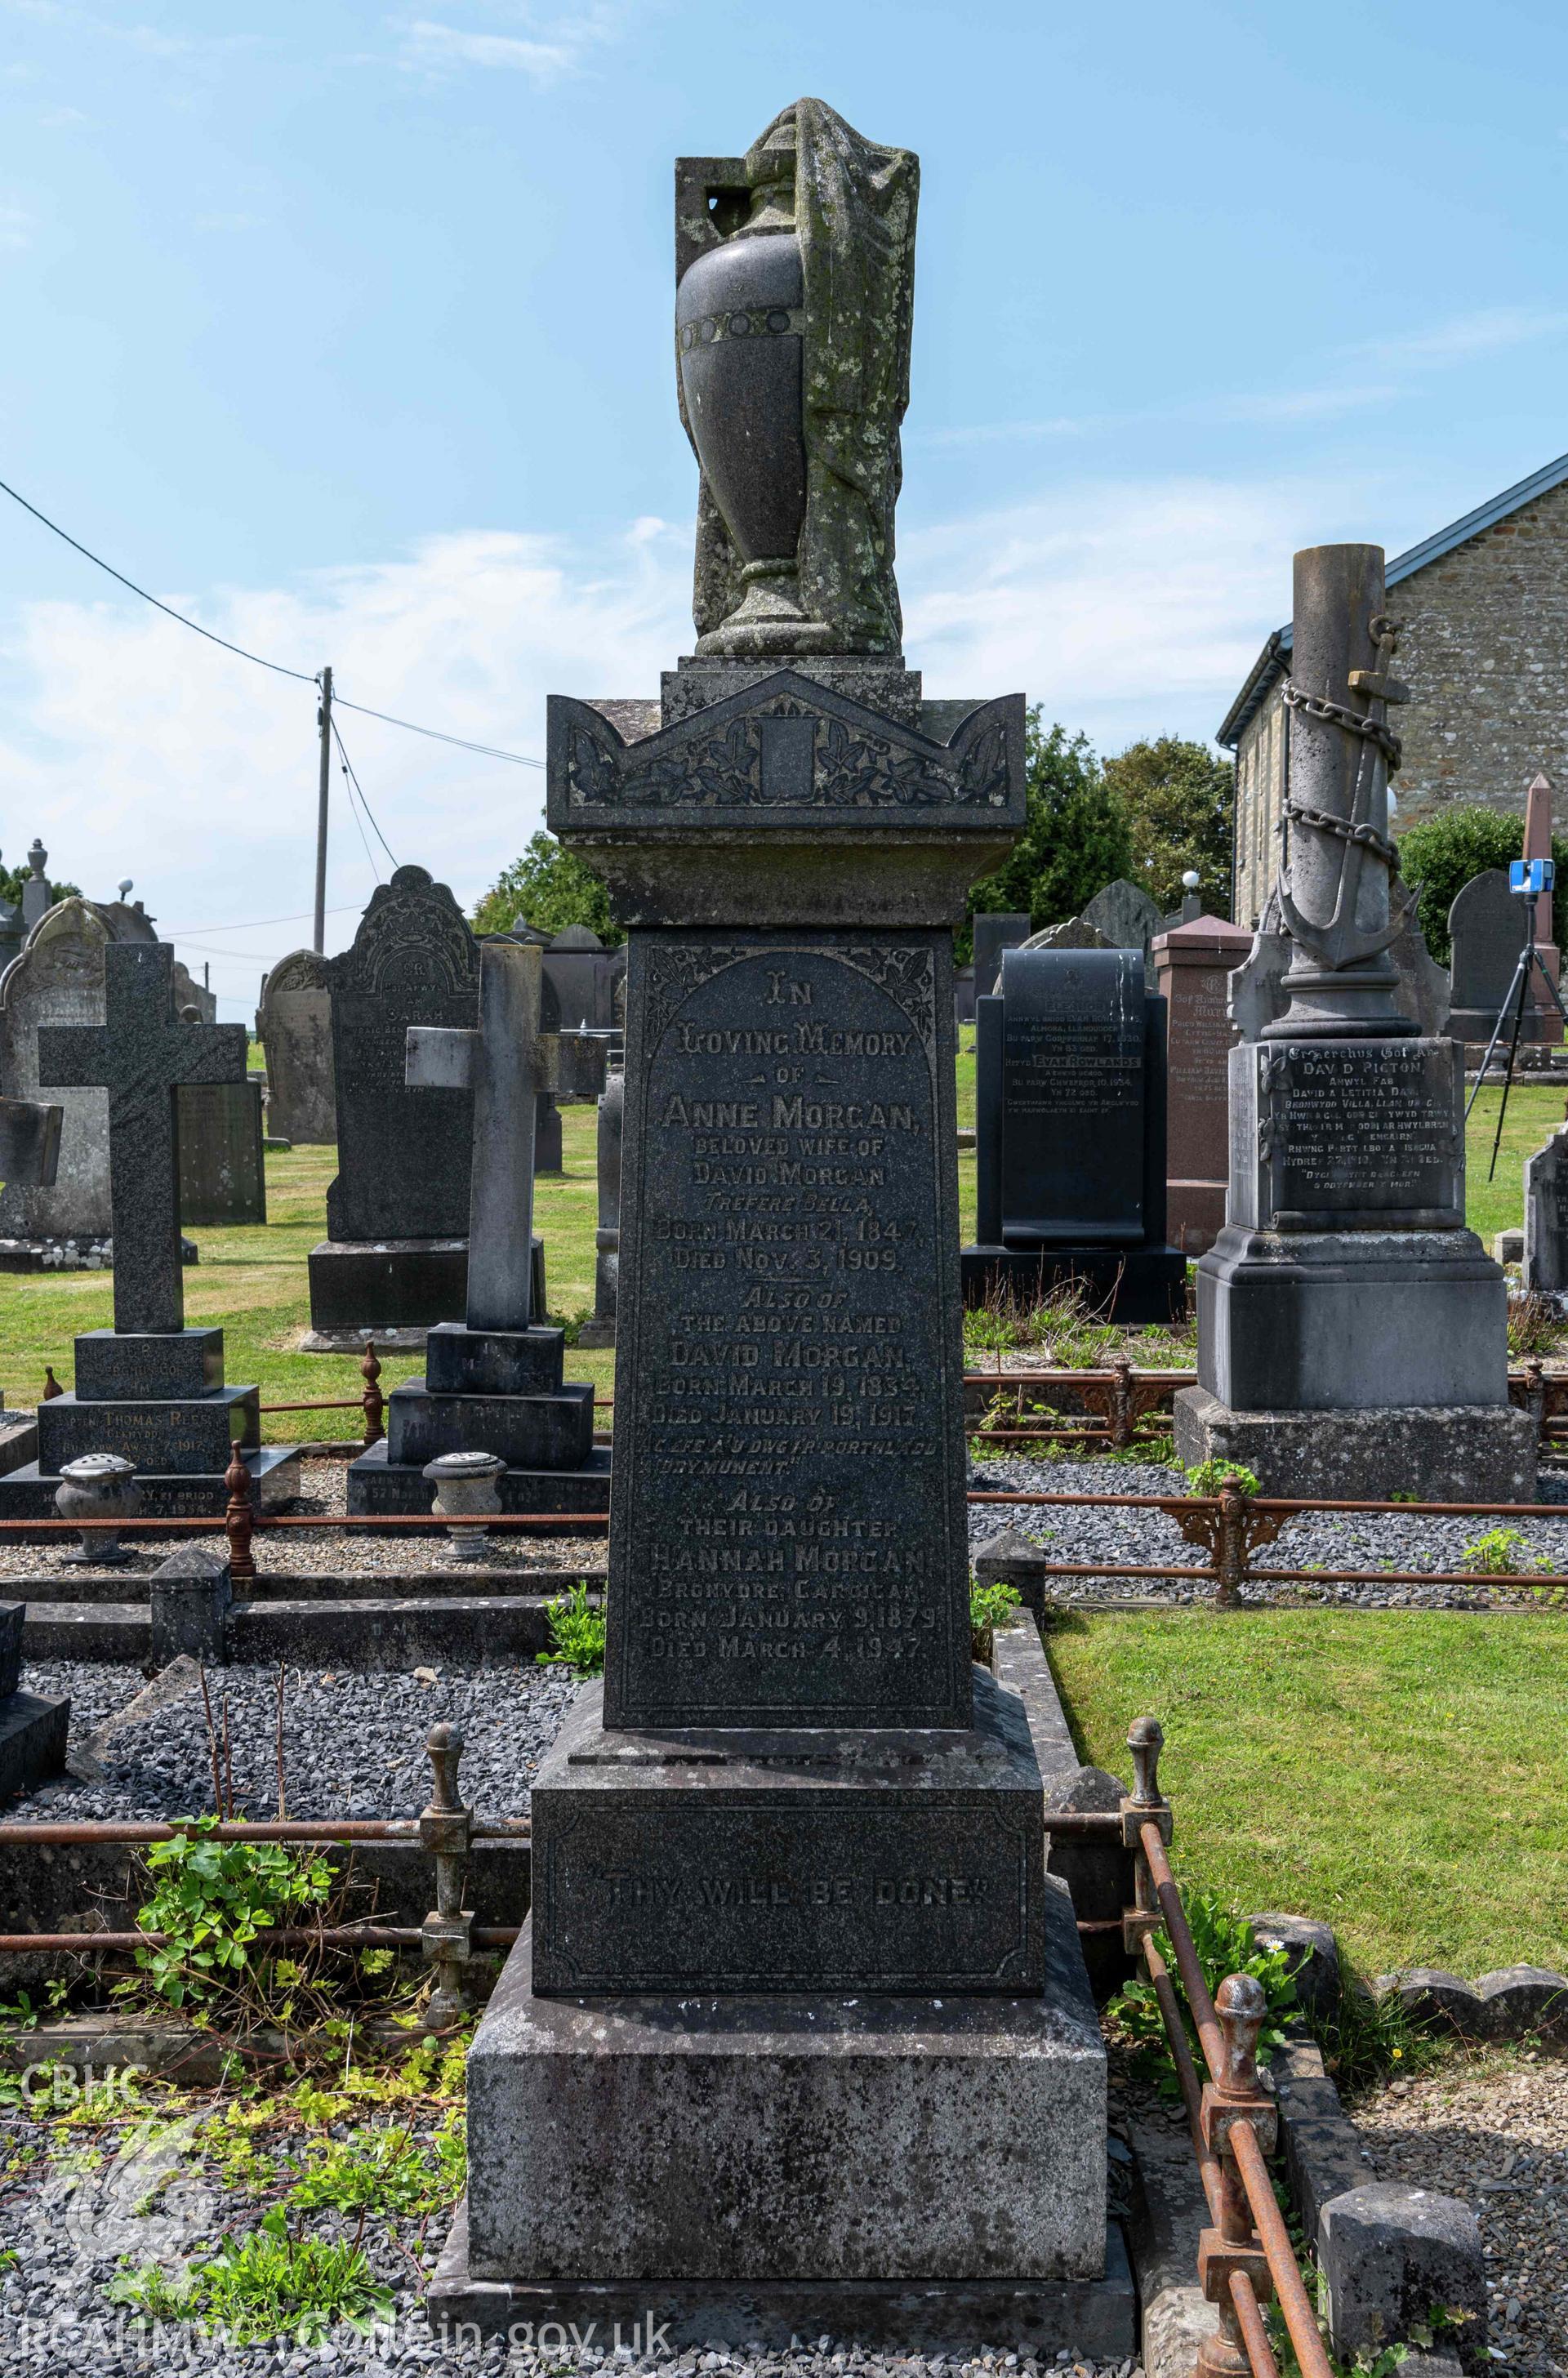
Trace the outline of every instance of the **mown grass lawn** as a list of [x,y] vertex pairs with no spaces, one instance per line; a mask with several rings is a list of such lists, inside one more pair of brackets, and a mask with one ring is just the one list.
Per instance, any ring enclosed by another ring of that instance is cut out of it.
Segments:
[[1161,1774],[1176,1808],[1175,1865],[1183,1880],[1218,1892],[1240,1913],[1277,1909],[1331,1922],[1356,1965],[1368,1976],[1416,1964],[1443,1965],[1470,1978],[1518,1961],[1568,1971],[1568,1840],[1560,1813],[1568,1792],[1568,1733],[1563,1723],[1568,1615],[1317,1611],[1229,1614],[1185,1611],[1071,1617],[1049,1634],[1049,1651],[1083,1758],[1128,1775],[1127,1724],[1144,1711],[1158,1715],[1167,1736]]
[[[187,1317],[224,1327],[227,1378],[233,1383],[259,1382],[265,1402],[360,1393],[356,1359],[299,1354],[296,1347],[309,1320],[306,1262],[310,1246],[325,1235],[325,1195],[337,1165],[331,1147],[300,1147],[267,1156],[269,1221],[265,1227],[198,1229],[200,1264],[187,1270]],[[63,1385],[70,1385],[73,1336],[113,1320],[110,1276],[90,1273],[0,1276],[0,1387],[12,1406],[34,1403],[50,1363]],[[569,1321],[592,1312],[597,1216],[596,1111],[585,1105],[563,1109],[563,1173],[537,1182],[535,1223],[545,1237],[551,1311]],[[1532,1085],[1512,1093],[1496,1183],[1485,1181],[1499,1091],[1483,1092],[1468,1129],[1469,1219],[1485,1237],[1522,1218],[1522,1163],[1562,1119],[1562,1090]],[[269,1416],[262,1434],[273,1442],[350,1430],[352,1417]],[[973,1027],[959,1029],[958,1112],[960,1128],[974,1127]],[[571,1350],[570,1374],[609,1392],[613,1379],[614,1352]],[[971,1241],[975,1225],[975,1158],[964,1149],[959,1159],[960,1238]],[[418,1368],[410,1357],[388,1362],[384,1386]]]
[[[185,1271],[186,1319],[224,1327],[226,1376],[232,1384],[259,1383],[264,1402],[360,1395],[358,1357],[302,1354],[296,1343],[308,1326],[308,1250],[326,1235],[325,1196],[337,1167],[333,1147],[302,1147],[266,1158],[269,1220],[264,1227],[194,1229],[201,1260]],[[113,1323],[111,1273],[0,1274],[0,1387],[11,1406],[35,1403],[49,1363],[64,1387],[72,1383],[72,1340],[77,1333]],[[593,1311],[597,1215],[596,1112],[591,1105],[563,1109],[563,1173],[539,1177],[536,1191],[536,1227],[545,1238],[550,1310],[559,1318],[576,1318]],[[263,1415],[263,1438],[273,1443],[358,1434],[355,1413]],[[608,1391],[613,1377],[613,1351],[568,1349],[568,1375]],[[416,1357],[386,1357],[382,1389],[422,1368]]]

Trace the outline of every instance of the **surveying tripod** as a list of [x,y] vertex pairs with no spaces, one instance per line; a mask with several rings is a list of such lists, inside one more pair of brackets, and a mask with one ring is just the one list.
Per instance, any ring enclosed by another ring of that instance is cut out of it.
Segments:
[[1494,1175],[1533,967],[1537,969],[1567,1030],[1568,1010],[1538,947],[1536,937],[1536,902],[1538,895],[1554,888],[1553,860],[1515,860],[1510,863],[1510,890],[1526,900],[1526,936],[1511,985],[1503,1000],[1465,1111],[1466,1123],[1512,1009],[1512,1031],[1496,1131],[1488,1177],[1490,1182]]

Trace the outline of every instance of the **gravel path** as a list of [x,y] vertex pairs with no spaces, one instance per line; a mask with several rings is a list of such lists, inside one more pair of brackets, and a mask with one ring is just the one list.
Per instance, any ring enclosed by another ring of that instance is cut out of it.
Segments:
[[[378,1533],[293,1529],[272,1532],[258,1531],[252,1546],[259,1569],[279,1571],[400,1571],[440,1568],[461,1573],[465,1565],[453,1559],[449,1538],[436,1530],[401,1538]],[[520,1571],[603,1568],[607,1548],[603,1531],[587,1536],[496,1534],[484,1566]],[[301,1462],[302,1495],[284,1508],[294,1514],[343,1515],[346,1510],[346,1464],[341,1460],[311,1459]],[[211,1536],[182,1536],[150,1542],[125,1566],[101,1573],[118,1581],[111,1598],[134,1601],[146,1595],[138,1580],[151,1574],[176,1545],[194,1543],[222,1553],[226,1548],[223,1531],[216,1527]],[[73,1536],[52,1545],[0,1543],[0,1578],[82,1574],[82,1565],[65,1558],[78,1542]]]
[[[417,1814],[428,1800],[432,1773],[423,1745],[433,1723],[455,1722],[464,1741],[459,1779],[464,1797],[487,1816],[525,1814],[529,1784],[577,1689],[567,1671],[533,1665],[393,1673],[285,1672],[283,1755],[289,1814],[300,1818]],[[211,1757],[205,1706],[197,1688],[106,1745],[102,1783],[64,1778],[7,1812],[17,1820],[162,1819],[208,1810],[212,1805]],[[237,1664],[211,1674],[208,1685],[220,1734],[226,1699],[235,1802],[255,1818],[276,1814],[277,1670]],[[55,1661],[26,1669],[23,1681],[32,1691],[73,1694],[73,1742],[131,1700],[143,1681],[133,1668]]]
[[[1274,1543],[1257,1552],[1255,1565],[1272,1567],[1378,1568],[1457,1570],[1466,1546],[1498,1521],[1483,1518],[1423,1518],[1391,1515],[1311,1514],[1288,1522]],[[1204,1552],[1184,1539],[1174,1519],[1151,1511],[996,1505],[970,1506],[971,1546],[1007,1528],[1039,1543],[1052,1559],[1204,1566]],[[995,1459],[974,1465],[970,1483],[974,1490],[1170,1495],[1182,1494],[1180,1474],[1153,1464]],[[1351,1606],[1485,1607],[1493,1597],[1479,1578],[1475,1586],[1349,1584],[1243,1587],[1243,1599],[1263,1601],[1282,1592]],[[1144,1595],[1164,1602],[1207,1600],[1212,1589],[1203,1581],[1092,1576],[1050,1580],[1052,1592],[1067,1602]],[[1564,1519],[1517,1522],[1530,1554],[1560,1575],[1568,1573],[1568,1480],[1560,1471],[1540,1472],[1537,1500],[1565,1505]]]
[[1568,2064],[1525,2059],[1447,2064],[1434,2072],[1390,2084],[1349,2109],[1381,2180],[1399,2180],[1453,2194],[1472,2204],[1480,2221],[1488,2266],[1490,2341],[1500,2368],[1538,2378],[1568,2378]]

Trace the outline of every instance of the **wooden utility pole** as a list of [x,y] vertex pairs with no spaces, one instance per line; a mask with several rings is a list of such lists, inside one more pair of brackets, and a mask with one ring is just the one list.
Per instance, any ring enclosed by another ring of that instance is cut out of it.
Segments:
[[319,805],[314,907],[314,950],[323,954],[326,896],[326,874],[331,762],[332,672],[328,665],[320,672],[319,713],[320,742]]

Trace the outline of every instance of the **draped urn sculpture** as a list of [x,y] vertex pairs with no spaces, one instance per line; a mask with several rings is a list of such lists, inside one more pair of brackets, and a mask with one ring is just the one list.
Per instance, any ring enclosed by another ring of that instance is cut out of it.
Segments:
[[907,407],[918,161],[911,151],[868,143],[821,101],[803,99],[781,113],[742,159],[681,160],[677,174],[677,366],[681,414],[701,468],[694,610],[701,657],[735,659],[899,653],[902,626],[894,575],[894,510],[900,482],[899,426]]

